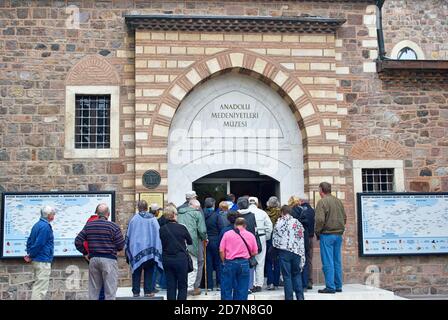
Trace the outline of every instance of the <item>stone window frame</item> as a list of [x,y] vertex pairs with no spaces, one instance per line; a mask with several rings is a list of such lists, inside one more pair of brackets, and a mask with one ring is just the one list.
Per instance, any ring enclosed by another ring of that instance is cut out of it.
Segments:
[[[119,116],[120,112],[119,108],[120,88],[119,86],[66,86],[65,113],[65,143],[64,158],[119,158]],[[75,108],[76,110],[75,98],[77,94],[102,95],[110,95],[111,99],[110,106],[110,125],[111,129],[110,136],[110,148],[106,149],[75,149]]]
[[394,59],[398,59],[398,55],[402,49],[406,48],[407,47],[411,49],[415,52],[417,56],[417,60],[425,60],[425,55],[423,51],[419,45],[412,41],[408,40],[404,40],[399,42],[398,42],[393,48],[391,52],[391,58]]
[[405,192],[404,167],[404,160],[353,160],[353,184],[354,190],[355,202],[356,204],[356,199],[357,193],[363,193],[362,182],[362,169],[384,169],[389,168],[394,169],[394,192]]

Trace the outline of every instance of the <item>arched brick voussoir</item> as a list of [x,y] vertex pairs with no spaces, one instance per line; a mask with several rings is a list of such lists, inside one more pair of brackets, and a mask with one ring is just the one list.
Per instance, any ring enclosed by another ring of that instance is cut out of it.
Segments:
[[378,137],[369,137],[361,140],[356,143],[352,148],[350,152],[350,158],[354,159],[363,160],[367,159],[371,160],[380,159],[404,159],[406,156],[406,149],[397,142]]
[[[296,77],[292,76],[288,70],[279,64],[262,55],[250,51],[242,50],[236,51],[232,49],[209,56],[193,64],[168,87],[162,96],[162,99],[157,108],[157,113],[163,115],[160,111],[164,106],[169,105],[176,110],[187,94],[197,85],[206,79],[213,75],[228,69],[246,69],[260,75],[262,77],[268,79],[284,92],[279,92],[290,104],[294,105],[293,113],[300,116],[299,122],[306,119],[305,123],[312,122],[312,128],[307,130],[305,125],[305,132],[312,132],[315,136],[318,131],[323,132],[321,120],[318,115],[319,111],[308,91]],[[319,124],[319,129],[315,126]],[[303,116],[300,114],[304,112]]]
[[65,83],[67,86],[86,85],[120,85],[120,79],[117,71],[113,65],[103,57],[96,54],[92,54],[84,57],[71,68],[66,78]]

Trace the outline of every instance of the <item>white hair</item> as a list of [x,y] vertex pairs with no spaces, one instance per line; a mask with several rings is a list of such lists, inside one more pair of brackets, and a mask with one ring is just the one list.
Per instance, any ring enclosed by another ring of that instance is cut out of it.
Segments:
[[41,212],[41,217],[45,219],[47,219],[50,214],[55,214],[56,212],[56,211],[53,207],[49,206],[46,206],[42,208],[40,212]]
[[164,212],[164,217],[169,220],[173,220],[176,214],[177,214],[177,210],[175,206],[171,205],[169,205],[165,207]]
[[273,196],[272,197],[271,196],[267,202],[267,206],[270,208],[278,208],[280,207],[280,203],[277,197]]

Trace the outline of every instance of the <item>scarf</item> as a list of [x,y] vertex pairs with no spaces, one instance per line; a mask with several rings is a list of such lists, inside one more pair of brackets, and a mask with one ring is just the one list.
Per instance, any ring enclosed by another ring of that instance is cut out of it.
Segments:
[[274,226],[280,216],[280,208],[272,207],[268,207],[266,211],[268,215],[271,220],[271,221]]
[[159,224],[156,218],[151,214],[147,212],[140,212],[132,218],[128,226],[125,242],[125,252],[131,268],[133,272],[145,262],[154,259],[159,268],[163,269],[162,260],[162,246],[159,234]]

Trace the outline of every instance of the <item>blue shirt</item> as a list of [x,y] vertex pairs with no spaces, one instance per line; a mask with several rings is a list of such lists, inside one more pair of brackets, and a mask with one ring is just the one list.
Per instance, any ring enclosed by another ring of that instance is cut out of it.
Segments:
[[27,248],[26,246],[27,253],[33,261],[40,262],[44,262],[51,263],[53,259],[54,255],[54,237],[52,228],[49,222],[45,219],[41,218],[33,227],[30,235],[27,240]]

